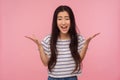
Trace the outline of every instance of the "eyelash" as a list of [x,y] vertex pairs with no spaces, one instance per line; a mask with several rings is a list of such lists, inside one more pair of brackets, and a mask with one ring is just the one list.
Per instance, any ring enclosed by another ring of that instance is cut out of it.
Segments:
[[61,20],[63,19],[59,19],[57,20]]
[[[69,19],[64,19],[67,20],[71,20]],[[59,19],[57,20],[61,20],[63,19]]]
[[67,19],[65,20],[69,20],[71,19]]

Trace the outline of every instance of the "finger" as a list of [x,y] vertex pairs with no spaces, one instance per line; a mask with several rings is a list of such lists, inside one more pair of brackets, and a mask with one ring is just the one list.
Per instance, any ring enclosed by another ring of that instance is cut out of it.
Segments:
[[34,39],[30,37],[26,36],[25,37],[27,38],[33,41],[34,41]]
[[33,38],[26,36],[25,35],[26,38],[31,39]]
[[38,42],[39,42],[38,38],[34,35],[36,34],[32,34],[34,40]]
[[90,38],[93,38],[100,34],[101,33],[98,33],[94,35]]
[[29,38],[31,37],[25,36],[23,37]]
[[32,37],[35,39],[37,39],[34,33],[33,35],[32,33]]

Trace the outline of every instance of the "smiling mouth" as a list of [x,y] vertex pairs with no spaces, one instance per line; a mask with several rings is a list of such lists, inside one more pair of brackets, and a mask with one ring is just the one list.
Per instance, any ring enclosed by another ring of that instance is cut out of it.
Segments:
[[62,29],[67,29],[67,26],[61,26]]

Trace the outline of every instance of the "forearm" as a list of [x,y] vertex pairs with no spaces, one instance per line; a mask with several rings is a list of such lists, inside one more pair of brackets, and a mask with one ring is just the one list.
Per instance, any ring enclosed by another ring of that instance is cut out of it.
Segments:
[[101,33],[96,33],[98,34],[94,34],[91,38],[90,36],[88,39],[87,38],[84,44],[84,46],[81,51],[80,54],[80,56],[82,59],[83,60],[86,54],[89,43],[94,37],[100,34]]
[[82,49],[81,48],[80,56],[82,60],[83,60],[86,54],[88,47],[88,45],[84,45]]
[[41,59],[43,64],[45,65],[43,66],[48,66],[48,59],[49,61],[48,57],[44,52],[44,50],[42,46],[40,46],[42,45],[38,46],[38,48],[40,56]]

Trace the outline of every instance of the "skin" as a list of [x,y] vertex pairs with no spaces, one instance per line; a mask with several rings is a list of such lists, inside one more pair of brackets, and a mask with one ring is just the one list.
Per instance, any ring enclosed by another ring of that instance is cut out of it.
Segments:
[[26,36],[25,37],[33,41],[37,46],[39,51],[40,57],[42,61],[42,62],[44,65],[45,66],[49,65],[48,64],[49,59],[47,55],[45,53],[43,47],[41,43],[39,43],[39,41],[34,34],[33,36],[32,34],[32,37]]
[[88,48],[90,41],[94,38],[100,34],[101,33],[97,33],[92,36],[86,39],[84,46],[79,54],[80,54],[81,59],[83,60],[86,54],[86,52]]
[[61,39],[65,39],[69,38],[69,34],[68,33],[70,26],[70,21],[69,14],[65,11],[61,12],[59,12],[57,18],[57,25],[60,31],[60,35],[59,38]]
[[[69,39],[69,34],[68,33],[70,26],[70,21],[69,14],[65,11],[61,12],[59,12],[57,18],[57,25],[60,31],[60,35],[59,38],[62,39]],[[48,57],[45,53],[43,48],[41,44],[40,42],[39,44],[39,40],[35,37],[35,35],[30,36],[32,37],[26,36],[25,35],[26,38],[32,40],[38,47],[39,52],[40,56],[41,59],[43,64],[46,66],[48,65],[49,58]],[[97,33],[92,36],[86,39],[84,46],[79,54],[80,54],[80,56],[82,59],[83,60],[86,54],[87,49],[89,44],[91,40],[100,34],[101,33]]]

